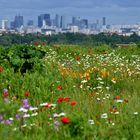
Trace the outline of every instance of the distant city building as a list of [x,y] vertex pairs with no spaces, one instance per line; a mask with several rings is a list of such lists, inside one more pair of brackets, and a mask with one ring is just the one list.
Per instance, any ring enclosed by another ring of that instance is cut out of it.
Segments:
[[54,26],[52,27],[56,26],[55,19],[51,19],[51,26]]
[[15,28],[15,22],[13,21],[11,22],[10,23],[10,29],[14,30]]
[[77,18],[76,17],[72,17],[72,25],[77,25]]
[[[140,24],[128,25],[108,25],[106,19],[106,17],[102,17],[101,21],[97,20],[93,22],[89,22],[88,19],[82,19],[79,17],[72,17],[72,21],[69,23],[67,23],[66,16],[59,16],[57,13],[53,19],[51,19],[50,14],[42,14],[38,16],[38,27],[34,26],[34,24],[33,20],[28,20],[27,25],[28,26],[23,26],[24,24],[23,16],[17,15],[16,17],[15,15],[14,21],[10,22],[10,28],[8,28],[8,24],[8,20],[2,20],[0,23],[0,33],[6,32],[7,34],[9,32],[14,33],[24,34],[29,33],[38,33],[48,35],[63,33],[75,33],[92,34],[107,33],[111,34],[115,33],[119,35],[129,36],[135,33],[140,36]],[[8,32],[7,33],[7,28],[8,30]]]
[[43,25],[43,19],[41,15],[39,16],[38,17],[38,27],[40,27],[40,29]]
[[30,32],[30,34],[33,33],[41,33],[41,29],[33,26],[28,26],[24,28],[25,33],[29,34]]
[[7,30],[8,28],[8,20],[2,20],[1,25],[1,27],[3,30]]
[[44,14],[44,19],[46,23],[46,25],[51,26],[51,23],[50,14]]
[[102,25],[105,26],[106,26],[106,17],[103,17],[102,21]]
[[53,29],[43,29],[41,30],[43,34],[48,35],[50,35],[55,34],[55,30]]
[[27,26],[33,26],[34,24],[33,20],[30,20],[27,22]]
[[63,29],[67,28],[66,27],[66,21],[65,16],[61,16],[60,27]]
[[100,29],[100,24],[99,20],[96,20],[95,26],[96,25],[95,29],[98,30]]
[[79,29],[78,26],[72,25],[71,27],[70,25],[71,32],[74,33],[78,33]]
[[40,14],[42,15],[38,16],[38,28],[39,26],[41,28],[43,25],[45,21],[45,25],[50,26],[51,26],[51,23],[50,14]]
[[79,18],[75,17],[72,17],[72,24],[73,26],[77,26],[80,27],[80,21],[81,23],[80,18],[79,16]]
[[56,13],[55,20],[55,26],[58,28],[60,28],[60,16],[57,14]]
[[14,22],[13,20],[10,24],[10,28],[12,29],[16,29],[19,28],[24,25],[24,21],[23,16],[17,15],[19,16],[15,16]]
[[83,28],[88,28],[88,20],[86,19],[82,19],[80,22],[80,27]]
[[24,25],[24,23],[23,16],[17,15],[19,16],[15,16],[14,25],[15,23],[15,28],[19,28]]

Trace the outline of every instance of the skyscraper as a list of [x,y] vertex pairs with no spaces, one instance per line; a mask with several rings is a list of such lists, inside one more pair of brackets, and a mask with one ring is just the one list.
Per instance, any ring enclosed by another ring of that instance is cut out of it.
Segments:
[[41,15],[39,16],[38,17],[38,27],[42,27],[43,25],[43,19]]
[[61,16],[60,27],[64,29],[66,28],[66,21],[65,16]]
[[8,20],[2,20],[2,23],[1,28],[5,30],[8,29]]
[[83,28],[88,28],[88,20],[86,19],[81,19],[80,23],[80,27]]
[[24,23],[23,16],[17,15],[19,16],[15,16],[14,25],[15,23],[15,28],[19,28],[24,25]]
[[57,14],[56,13],[55,20],[55,24],[58,29],[60,26],[60,16]]
[[77,25],[77,18],[76,17],[72,17],[72,25]]
[[15,28],[15,23],[16,22],[12,21],[10,23],[10,29],[14,30]]
[[98,19],[97,19],[95,24],[96,26],[95,25],[96,30],[100,29],[100,23]]
[[19,28],[24,25],[24,21],[23,16],[17,15],[19,16],[15,16],[14,22],[13,20],[10,24],[10,28],[12,29],[16,29]]
[[46,23],[46,25],[51,26],[51,23],[50,14],[44,14],[44,19]]
[[103,17],[102,21],[102,25],[105,26],[106,24],[106,17]]
[[80,27],[81,23],[80,17],[72,17],[72,25]]
[[49,26],[51,26],[51,23],[50,14],[40,14],[42,15],[38,16],[38,27],[40,27],[40,29],[43,25],[43,24],[45,20],[45,24]]

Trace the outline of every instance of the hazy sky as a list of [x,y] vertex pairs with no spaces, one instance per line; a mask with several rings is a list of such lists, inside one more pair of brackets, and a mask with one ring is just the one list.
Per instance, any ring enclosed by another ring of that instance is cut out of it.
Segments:
[[61,15],[65,15],[69,17],[74,16],[79,16],[82,18],[86,18],[90,19],[91,22],[96,20],[97,19],[101,19],[104,15],[107,19],[109,24],[110,23],[123,24],[135,23],[140,22],[140,0],[0,0],[0,20],[3,19],[7,18],[11,20],[14,19],[14,16],[20,13],[22,15],[23,15],[26,20],[28,19],[32,19],[37,21],[37,16],[40,14],[44,13],[48,13],[52,14],[52,17],[57,13]]

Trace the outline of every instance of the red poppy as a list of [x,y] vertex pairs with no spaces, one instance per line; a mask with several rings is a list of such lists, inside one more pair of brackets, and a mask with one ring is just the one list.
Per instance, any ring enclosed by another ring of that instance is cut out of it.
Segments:
[[58,98],[57,101],[59,103],[63,101],[65,99],[63,98]]
[[49,104],[45,105],[45,108],[47,108],[53,103],[47,103]]
[[123,100],[127,103],[129,102],[128,99]]
[[8,96],[8,92],[5,92],[4,95],[4,97],[7,97]]
[[57,90],[60,91],[62,90],[62,86],[60,84],[58,87],[57,85]]
[[71,101],[70,105],[72,106],[76,104],[76,101]]
[[30,95],[29,91],[26,91],[24,94],[25,97],[28,97]]
[[113,112],[115,113],[118,112],[115,108]]
[[40,44],[36,41],[35,43],[34,41],[34,45],[37,46]]
[[75,56],[76,61],[77,60],[80,60],[81,59],[80,56]]
[[116,99],[120,99],[120,96],[117,95],[115,98]]
[[42,42],[42,45],[45,46],[46,44],[46,42]]
[[3,72],[3,67],[0,66],[0,73]]
[[67,102],[71,99],[68,97],[64,98],[65,101]]
[[61,122],[64,124],[69,124],[70,122],[70,118],[66,117],[62,117],[64,118],[61,118]]

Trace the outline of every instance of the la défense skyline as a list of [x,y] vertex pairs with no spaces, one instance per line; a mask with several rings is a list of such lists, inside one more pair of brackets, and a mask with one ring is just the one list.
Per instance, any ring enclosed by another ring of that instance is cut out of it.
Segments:
[[62,15],[66,15],[67,17],[78,16],[89,19],[89,21],[93,22],[100,18],[104,16],[107,17],[109,23],[112,24],[132,24],[140,22],[140,15],[139,17],[140,9],[140,1],[138,0],[133,1],[131,0],[58,0],[50,0],[52,1],[46,0],[1,0],[0,3],[0,10],[1,8],[0,16],[0,20],[3,19],[7,19],[11,20],[13,19],[15,15],[19,14],[24,16],[25,20],[32,19],[37,23],[37,19],[38,15],[45,13],[49,13],[52,15],[58,14]]

